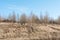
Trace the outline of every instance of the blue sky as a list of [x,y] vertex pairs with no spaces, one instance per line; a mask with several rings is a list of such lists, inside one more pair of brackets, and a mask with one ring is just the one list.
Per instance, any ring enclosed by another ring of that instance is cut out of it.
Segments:
[[60,17],[60,0],[0,0],[0,14],[4,17],[8,17],[8,16],[11,12],[11,15],[13,11],[17,12],[15,13],[21,15],[22,13],[26,13],[26,15],[30,15],[30,13],[32,10],[34,14],[38,16],[40,15],[40,12],[42,12],[43,16],[46,12],[47,11],[50,17],[57,18],[59,15]]

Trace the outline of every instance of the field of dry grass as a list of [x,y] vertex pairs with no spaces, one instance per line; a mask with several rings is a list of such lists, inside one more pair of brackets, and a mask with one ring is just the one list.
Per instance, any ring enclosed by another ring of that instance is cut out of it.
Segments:
[[29,25],[31,24],[22,25],[15,23],[16,24],[10,23],[0,23],[0,40],[60,40],[60,25],[54,24],[35,24]]

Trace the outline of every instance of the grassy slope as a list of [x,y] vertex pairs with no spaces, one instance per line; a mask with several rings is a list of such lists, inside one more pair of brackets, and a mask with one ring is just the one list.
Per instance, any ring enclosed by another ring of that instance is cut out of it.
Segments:
[[30,24],[26,25],[15,24],[9,23],[0,23],[0,40],[22,40],[27,39],[25,40],[36,39],[49,39],[54,38],[51,40],[55,39],[60,38],[60,25],[52,24],[45,24],[47,25],[43,24],[34,24],[31,26]]

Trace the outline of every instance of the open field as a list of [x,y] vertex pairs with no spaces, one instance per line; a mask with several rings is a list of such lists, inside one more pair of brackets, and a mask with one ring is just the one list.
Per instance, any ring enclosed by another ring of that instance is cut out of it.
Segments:
[[54,24],[35,24],[29,25],[31,24],[21,25],[17,23],[13,24],[14,23],[0,23],[0,40],[60,40],[60,25]]

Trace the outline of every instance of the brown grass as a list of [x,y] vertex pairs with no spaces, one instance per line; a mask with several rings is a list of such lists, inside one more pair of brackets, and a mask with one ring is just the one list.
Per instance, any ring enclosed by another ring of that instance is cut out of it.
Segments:
[[12,23],[0,23],[0,40],[60,40],[60,25],[52,24],[54,25],[50,24],[45,24],[47,25],[43,24],[36,24],[28,25],[30,24],[25,25],[21,25],[17,23],[16,23],[12,25]]

